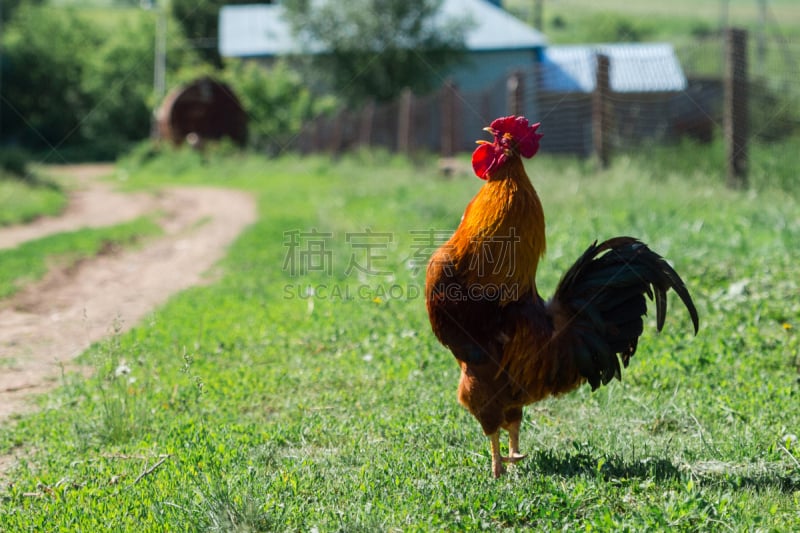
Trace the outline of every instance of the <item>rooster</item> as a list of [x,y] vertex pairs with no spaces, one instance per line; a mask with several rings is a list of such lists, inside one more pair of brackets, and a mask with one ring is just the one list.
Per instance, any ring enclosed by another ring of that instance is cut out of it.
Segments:
[[[635,352],[647,309],[645,296],[655,300],[657,331],[664,326],[668,289],[673,289],[685,305],[697,334],[699,322],[695,306],[682,279],[664,259],[634,237],[618,237],[590,245],[563,276],[549,302],[542,299],[536,287],[537,266],[545,251],[545,220],[541,201],[524,168],[522,158],[532,158],[538,150],[541,133],[522,116],[497,118],[486,130],[493,136],[493,141],[479,141],[471,161],[476,175],[486,182],[468,205],[453,236],[432,255],[426,273],[426,304],[432,329],[439,341],[452,352],[461,368],[457,399],[478,421],[490,441],[493,476],[498,477],[505,472],[504,463],[514,463],[526,457],[519,450],[519,435],[524,406],[551,396],[562,395],[588,381],[593,390],[615,378],[621,379],[621,367],[626,367]],[[508,456],[502,456],[499,437],[501,428],[509,432]]]

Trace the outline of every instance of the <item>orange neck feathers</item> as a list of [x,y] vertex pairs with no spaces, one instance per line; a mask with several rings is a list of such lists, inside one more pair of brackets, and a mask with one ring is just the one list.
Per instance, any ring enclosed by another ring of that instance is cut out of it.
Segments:
[[499,301],[503,304],[520,298],[530,291],[536,292],[535,279],[538,263],[545,251],[546,246],[544,213],[540,200],[527,175],[520,157],[511,157],[500,167],[492,170],[487,181],[467,207],[457,231],[450,240],[450,251],[456,264],[456,270],[464,275],[467,286],[479,284],[485,292],[487,286],[497,288]]

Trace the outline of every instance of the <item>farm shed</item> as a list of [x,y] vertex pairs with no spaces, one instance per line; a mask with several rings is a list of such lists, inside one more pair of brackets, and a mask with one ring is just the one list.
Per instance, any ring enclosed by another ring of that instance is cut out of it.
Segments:
[[[468,53],[464,63],[447,73],[442,73],[442,80],[451,79],[461,91],[483,91],[508,74],[509,70],[529,67],[540,59],[546,40],[542,33],[524,23],[494,3],[484,0],[444,0],[439,15],[445,20],[466,20],[469,26],[465,36],[465,42]],[[308,53],[325,53],[324,49],[318,44],[297,42],[284,15],[284,7],[279,4],[253,4],[249,5],[226,5],[221,8],[219,16],[219,51],[221,56],[256,60],[268,65],[278,57]]]
[[610,133],[613,141],[630,141],[665,138],[675,127],[676,107],[687,88],[687,81],[672,45],[664,43],[625,43],[610,44],[550,46],[544,52],[542,61],[532,75],[538,88],[534,96],[536,109],[543,122],[542,151],[588,154],[592,152],[592,93],[595,89],[598,54],[609,57],[610,102],[613,109]]
[[202,77],[186,85],[176,88],[168,94],[157,113],[158,132],[161,138],[169,140],[177,146],[186,141],[196,146],[206,140],[218,140],[226,136],[237,144],[242,145],[247,141],[247,115],[231,88],[225,84],[207,77]]

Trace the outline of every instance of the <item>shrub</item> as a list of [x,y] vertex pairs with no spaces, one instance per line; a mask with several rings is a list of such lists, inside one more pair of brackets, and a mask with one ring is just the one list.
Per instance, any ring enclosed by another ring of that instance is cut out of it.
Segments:
[[589,42],[640,42],[645,40],[654,33],[654,28],[645,21],[632,19],[625,16],[611,13],[600,13],[588,20],[591,20],[591,27],[586,29],[585,39]]
[[[0,141],[21,145],[34,152],[45,151],[44,161],[53,162],[56,151],[58,161],[112,159],[129,148],[132,143],[148,136],[151,118],[154,21],[151,14],[133,9],[122,19],[111,18],[106,24],[99,24],[89,15],[69,8],[31,5],[24,2],[6,23],[0,39],[3,50],[2,64],[3,72],[2,98],[0,104],[3,123]],[[192,64],[196,59],[194,52],[184,47],[182,38],[173,33],[169,42],[168,70],[174,70],[174,65]]]
[[285,151],[289,148],[305,123],[314,116],[331,111],[337,106],[333,97],[315,97],[306,86],[300,76],[284,62],[278,62],[268,69],[254,62],[230,61],[223,72],[223,78],[233,88],[249,117],[248,136],[251,146],[275,154]]
[[27,166],[29,155],[23,149],[15,147],[8,147],[6,148],[0,148],[0,172],[0,176],[4,175],[10,175],[16,178],[24,178],[28,175]]
[[3,137],[33,149],[46,149],[79,140],[78,125],[92,107],[81,87],[86,50],[94,50],[100,43],[99,35],[72,11],[30,6],[22,4],[8,23],[2,36],[4,52],[3,100]]

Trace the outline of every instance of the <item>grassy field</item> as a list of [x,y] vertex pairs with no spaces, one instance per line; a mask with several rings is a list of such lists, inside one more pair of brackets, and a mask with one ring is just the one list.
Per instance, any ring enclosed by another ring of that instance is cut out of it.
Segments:
[[39,184],[31,184],[19,179],[9,178],[0,175],[0,226],[26,222],[43,215],[53,215],[61,211],[66,203],[66,198],[63,192],[56,186],[43,186]]
[[800,415],[798,399],[800,210],[796,196],[768,186],[745,192],[728,191],[706,175],[650,171],[653,162],[619,158],[608,172],[594,173],[587,166],[541,155],[527,166],[546,206],[549,252],[540,268],[540,290],[549,295],[561,274],[592,240],[619,234],[637,235],[670,259],[687,282],[701,314],[701,333],[693,338],[687,315],[674,300],[664,333],[656,335],[651,321],[625,379],[593,393],[587,388],[527,409],[521,444],[530,457],[497,482],[490,477],[488,445],[475,420],[455,402],[458,366],[431,335],[420,292],[431,235],[451,231],[480,182],[472,177],[441,180],[433,162],[417,167],[386,155],[356,155],[334,162],[323,158],[266,160],[252,155],[202,162],[195,154],[183,153],[127,168],[125,181],[135,187],[196,183],[234,186],[252,191],[259,200],[261,218],[231,247],[218,283],[180,293],[129,332],[92,347],[80,360],[97,370],[91,379],[66,374],[61,388],[41,399],[41,413],[20,417],[0,429],[0,451],[22,457],[0,488],[0,523],[3,530],[225,531],[546,530],[797,530],[800,526]]
[[[692,0],[676,0],[668,3],[655,0],[642,0],[636,3],[619,0],[597,2],[590,0],[553,0],[543,2],[542,18],[545,32],[552,42],[592,42],[591,36],[611,29],[601,27],[622,17],[634,22],[634,28],[645,29],[650,37],[645,40],[662,39],[669,41],[681,40],[689,36],[693,30],[704,28],[716,29],[724,19],[731,25],[757,30],[761,23],[757,0],[720,0],[699,2]],[[784,35],[800,35],[800,5],[793,0],[767,0],[766,21],[768,33],[780,32]],[[523,20],[533,22],[534,0],[505,0],[504,5]]]

